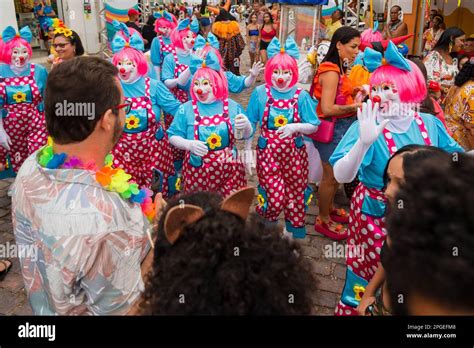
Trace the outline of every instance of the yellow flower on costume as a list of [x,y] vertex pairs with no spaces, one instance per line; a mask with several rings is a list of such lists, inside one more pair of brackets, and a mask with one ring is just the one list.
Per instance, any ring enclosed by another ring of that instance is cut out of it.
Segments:
[[14,99],[16,103],[26,102],[26,94],[22,92],[15,92],[17,93],[13,94],[13,99]]
[[288,119],[283,116],[284,115],[280,115],[276,117],[274,121],[274,126],[277,128],[284,126],[288,123]]
[[355,285],[353,289],[355,294],[355,298],[357,301],[361,301],[363,295],[365,291],[365,287],[364,287],[360,285]]
[[257,200],[260,207],[263,207],[265,203],[265,201],[264,197],[260,194],[257,196]]
[[313,196],[313,194],[310,194],[306,202],[306,205],[309,205],[312,200]]
[[63,35],[66,37],[70,37],[74,34],[73,33],[71,29],[65,28],[63,32]]
[[221,146],[221,137],[215,133],[213,133],[207,138],[207,142],[208,144],[210,149],[214,149]]
[[181,177],[178,177],[176,181],[175,186],[176,191],[181,191]]
[[131,129],[138,128],[140,121],[135,115],[132,115],[126,119],[126,125],[127,129]]
[[55,36],[57,34],[64,34],[66,29],[67,28],[61,27],[57,27],[54,31]]

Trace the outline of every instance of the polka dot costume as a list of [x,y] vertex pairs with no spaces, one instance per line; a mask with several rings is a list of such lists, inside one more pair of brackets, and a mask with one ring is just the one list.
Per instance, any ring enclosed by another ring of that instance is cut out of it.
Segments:
[[[201,117],[195,100],[193,100],[193,110],[195,115],[194,128],[194,139],[199,140],[199,134],[205,127],[217,126],[223,123],[227,125],[229,144],[225,148],[213,150],[208,143],[209,152],[194,164],[190,157],[192,156],[188,151],[186,154],[183,167],[184,191],[186,193],[204,191],[213,191],[218,192],[225,197],[247,185],[244,165],[238,158],[235,146],[233,130],[229,115],[228,99],[223,101],[223,113],[209,117]],[[212,142],[212,138],[208,141]]]
[[[34,78],[35,74],[35,65],[31,64],[29,76],[23,76],[4,78],[0,79],[0,97],[6,101],[3,108],[7,111],[7,115],[3,120],[3,125],[12,142],[9,151],[0,146],[0,163],[5,163],[7,155],[10,155],[12,167],[16,173],[28,156],[46,144],[47,140],[47,133],[44,112],[38,109],[43,100],[39,89]],[[29,86],[29,91],[27,94],[31,93],[32,101],[28,102],[26,98],[17,97],[13,103],[9,103],[9,98],[7,98],[7,87],[14,87],[17,86]]]
[[[348,245],[362,246],[364,252],[357,255],[349,253],[346,262],[348,269],[369,282],[372,278],[377,270],[380,259],[380,252],[386,237],[387,232],[385,228],[385,218],[375,216],[364,207],[364,201],[371,199],[386,204],[386,198],[384,194],[381,190],[366,187],[363,183],[359,183],[352,197],[350,209]],[[359,315],[354,308],[339,301],[335,311],[335,315]],[[391,156],[397,151],[397,147],[389,130],[385,128],[383,135]],[[431,145],[426,128],[421,117],[416,113],[415,119],[426,145]]]
[[[153,182],[153,170],[159,171],[162,175],[162,194],[167,197],[169,191],[168,182],[168,178],[175,174],[172,158],[171,149],[166,132],[161,129],[161,123],[156,121],[152,106],[150,95],[150,79],[145,77],[146,95],[132,98],[126,98],[127,101],[132,103],[131,111],[127,116],[126,123],[124,127],[124,131],[120,140],[113,150],[114,160],[114,165],[124,169],[140,187],[145,187],[150,188]],[[135,126],[140,127],[140,122],[146,122],[148,126],[139,132],[133,132]],[[133,119],[134,115],[144,111],[146,112],[146,119]],[[156,134],[162,134],[160,139],[156,138]]]
[[293,123],[301,123],[298,111],[298,99],[301,89],[297,89],[292,99],[284,99],[276,100],[272,97],[269,86],[266,86],[267,100],[261,124],[261,133],[257,147],[257,172],[259,183],[260,201],[256,209],[259,214],[271,221],[276,221],[283,210],[288,230],[289,225],[295,229],[304,229],[305,223],[305,190],[307,186],[308,170],[308,161],[306,149],[301,134],[296,134],[284,139],[280,139],[276,129],[269,129],[268,124],[270,109],[275,106],[281,109],[293,109]]

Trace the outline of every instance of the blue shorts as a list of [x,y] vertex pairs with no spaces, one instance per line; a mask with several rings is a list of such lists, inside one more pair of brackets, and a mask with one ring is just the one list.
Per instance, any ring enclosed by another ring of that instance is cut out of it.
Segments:
[[355,115],[354,116],[343,118],[338,118],[334,127],[334,131],[333,140],[329,143],[323,143],[313,140],[314,145],[318,149],[322,162],[329,162],[329,159],[347,131],[352,124],[357,118]]

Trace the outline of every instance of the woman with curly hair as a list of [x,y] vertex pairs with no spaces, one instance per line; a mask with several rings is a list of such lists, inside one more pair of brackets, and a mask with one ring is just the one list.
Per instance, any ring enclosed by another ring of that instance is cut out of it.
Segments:
[[281,232],[276,225],[269,225],[257,215],[247,216],[255,194],[253,188],[246,188],[237,192],[223,201],[220,195],[213,193],[201,192],[183,196],[170,202],[163,212],[159,221],[154,253],[154,263],[148,281],[141,306],[141,314],[148,315],[309,315],[312,307],[311,295],[316,289],[312,275],[298,245],[281,236]]

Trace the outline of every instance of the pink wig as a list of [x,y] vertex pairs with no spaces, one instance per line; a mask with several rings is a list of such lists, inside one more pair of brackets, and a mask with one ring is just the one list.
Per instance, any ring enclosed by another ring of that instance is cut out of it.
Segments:
[[292,78],[291,83],[289,87],[293,87],[297,83],[299,75],[298,70],[297,61],[286,53],[279,53],[267,61],[266,68],[265,66],[264,77],[266,82],[270,87],[272,84],[272,74],[275,69],[290,70],[292,73]]
[[1,37],[0,38],[0,63],[3,63],[3,53],[4,43]]
[[373,42],[381,42],[384,38],[382,33],[378,31],[372,31],[374,30],[370,28],[365,30],[364,30],[361,35],[361,46],[362,50],[371,45],[368,45]]
[[184,48],[182,40],[187,36],[189,32],[193,33],[194,37],[196,37],[196,34],[195,34],[189,29],[178,30],[176,27],[171,33],[170,36],[171,41],[173,46],[181,49],[185,49]]
[[20,37],[16,37],[14,38],[8,42],[3,42],[3,48],[0,61],[1,60],[6,64],[11,64],[11,60],[12,52],[15,47],[19,47],[23,46],[26,47],[30,58],[31,58],[32,54],[32,50],[30,44],[24,39]]
[[427,92],[426,82],[422,73],[418,67],[413,62],[408,61],[412,71],[407,71],[388,65],[384,65],[375,70],[371,75],[370,80],[371,87],[375,85],[379,85],[383,83],[393,83],[396,87],[400,96],[401,103],[419,103],[425,99]]
[[130,47],[126,47],[121,50],[113,55],[112,63],[116,66],[118,65],[119,61],[128,59],[132,61],[137,67],[138,75],[142,76],[146,75],[148,71],[148,66],[146,58],[142,52]]
[[218,59],[220,65],[222,70],[224,67],[224,66],[221,54],[220,54],[219,50],[216,49],[210,45],[205,45],[203,49],[204,57],[206,57],[209,52],[214,52]]
[[158,28],[162,27],[166,27],[171,29],[174,30],[177,26],[177,20],[175,16],[171,14],[172,20],[173,21],[170,21],[164,18],[163,17],[156,20],[154,26],[156,34],[157,33],[159,33]]
[[202,78],[208,79],[211,82],[213,94],[214,94],[217,100],[223,100],[228,98],[228,83],[227,79],[225,75],[222,71],[218,72],[210,68],[201,68],[196,71],[193,77],[190,90],[193,100],[198,100],[194,92],[193,87],[195,80]]

